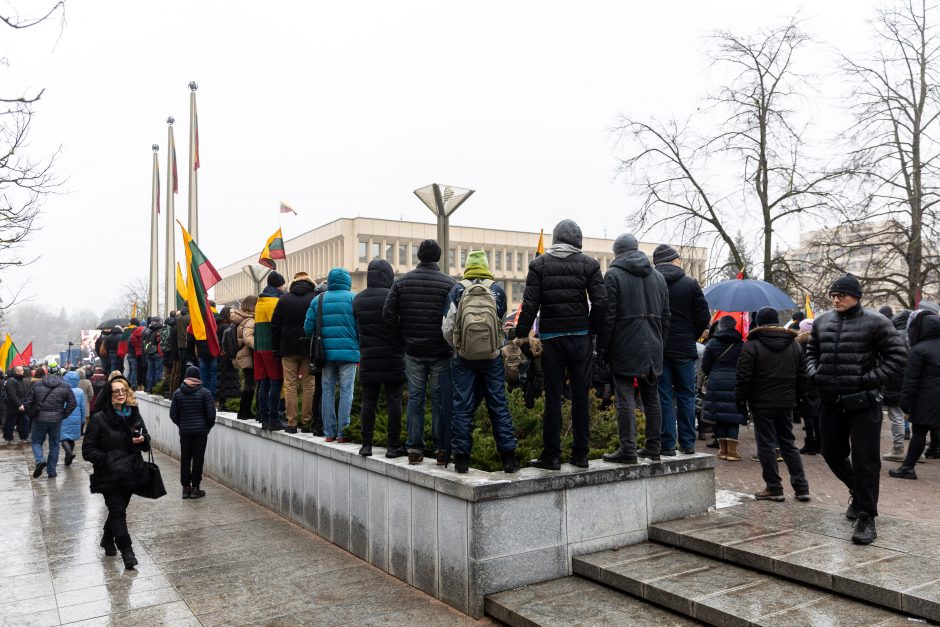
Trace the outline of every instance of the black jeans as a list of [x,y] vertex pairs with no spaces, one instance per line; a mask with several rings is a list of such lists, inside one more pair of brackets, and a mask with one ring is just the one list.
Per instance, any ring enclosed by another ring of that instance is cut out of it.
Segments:
[[767,488],[772,491],[782,491],[782,482],[778,470],[776,448],[779,448],[790,476],[790,483],[797,494],[809,493],[809,487],[805,476],[801,457],[795,443],[792,425],[793,411],[786,409],[752,409],[758,455],[762,468],[762,476]]
[[902,465],[905,467],[914,468],[918,460],[925,451],[927,434],[931,431],[931,427],[925,425],[911,424],[911,430],[912,434],[905,460]]
[[3,427],[3,438],[8,441],[13,441],[14,430],[17,432],[21,441],[27,440],[30,434],[30,424],[26,412],[13,412],[8,410],[7,414],[4,420]]
[[[384,385],[387,406],[388,420],[388,432],[387,445],[389,449],[396,448],[401,445],[401,428],[403,389],[404,382],[395,383],[361,383],[361,425],[364,445],[372,446],[376,411],[380,390]],[[322,414],[320,422],[322,429]],[[322,395],[322,385],[320,389]]]
[[860,513],[877,516],[881,461],[880,456],[880,440],[883,415],[881,404],[856,412],[847,412],[840,402],[822,402],[820,410],[820,433],[822,455],[837,478],[845,484],[854,498],[855,504]]
[[[613,375],[612,380],[616,403],[620,452],[629,455],[635,455],[637,451],[636,444],[636,398],[634,394],[633,377]],[[645,425],[646,440],[645,449],[651,453],[659,453],[661,448],[662,415],[659,394],[658,378],[654,375],[637,378],[638,390],[645,411],[646,427]]]
[[126,522],[126,511],[132,495],[131,490],[113,490],[102,493],[108,511],[108,515],[104,525],[104,531],[106,536],[110,534],[119,548],[123,549],[132,546]]
[[589,451],[589,392],[591,381],[593,351],[591,337],[587,335],[569,335],[544,340],[542,359],[545,389],[545,406],[543,420],[543,444],[542,459],[561,457],[562,392],[567,378],[570,382],[573,442],[571,453],[572,458],[585,458]]
[[208,434],[180,434],[181,452],[180,456],[181,466],[181,486],[198,488],[201,482],[203,466]]

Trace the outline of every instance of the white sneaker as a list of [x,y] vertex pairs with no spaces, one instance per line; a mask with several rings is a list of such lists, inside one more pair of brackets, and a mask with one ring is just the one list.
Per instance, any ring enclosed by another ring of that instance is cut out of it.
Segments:
[[903,462],[906,457],[903,447],[899,448],[894,448],[891,453],[883,455],[883,460],[890,461]]

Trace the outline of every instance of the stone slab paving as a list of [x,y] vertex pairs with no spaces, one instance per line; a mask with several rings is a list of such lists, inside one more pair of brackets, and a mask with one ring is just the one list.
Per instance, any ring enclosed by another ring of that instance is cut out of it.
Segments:
[[136,570],[126,572],[119,557],[105,557],[98,544],[106,512],[102,498],[88,491],[90,467],[79,458],[66,469],[61,455],[57,478],[31,479],[32,455],[28,446],[0,446],[0,591],[0,626],[108,625],[391,625],[409,624],[453,626],[492,624],[489,620],[475,621],[255,503],[208,479],[202,484],[209,496],[199,500],[181,500],[178,491],[178,462],[161,454],[155,455],[170,494],[154,502],[133,497],[127,514],[139,564]]
[[940,622],[940,525],[886,516],[877,518],[878,538],[872,546],[858,546],[851,543],[852,523],[844,518],[844,512],[811,505],[750,501],[712,514],[650,525],[650,539],[791,579],[890,608],[904,611]]
[[573,560],[574,573],[712,625],[732,626],[761,625],[861,625],[898,626],[911,624],[906,615],[884,608],[836,595],[831,592],[724,562],[709,557],[654,543],[643,544],[577,557]]

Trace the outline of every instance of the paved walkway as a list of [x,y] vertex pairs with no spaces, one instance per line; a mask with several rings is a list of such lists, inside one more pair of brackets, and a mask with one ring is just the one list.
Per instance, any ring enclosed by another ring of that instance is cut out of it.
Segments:
[[473,620],[219,484],[205,479],[206,499],[181,500],[178,490],[178,462],[161,454],[156,455],[170,494],[156,501],[133,497],[127,515],[139,564],[136,571],[125,571],[119,557],[105,557],[98,545],[106,512],[101,496],[88,492],[90,467],[78,457],[70,468],[59,467],[57,479],[31,479],[32,457],[28,446],[0,446],[0,625],[221,625],[392,625],[409,624],[455,626],[485,624]]

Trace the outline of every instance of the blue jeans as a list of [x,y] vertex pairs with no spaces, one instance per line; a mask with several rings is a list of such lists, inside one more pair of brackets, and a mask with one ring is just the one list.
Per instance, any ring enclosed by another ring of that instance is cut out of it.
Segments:
[[215,398],[216,395],[216,385],[218,364],[218,360],[212,357],[208,358],[199,357],[198,361],[199,363],[200,376],[203,387],[209,390]]
[[498,452],[513,451],[517,445],[512,418],[509,412],[505,389],[505,372],[502,356],[489,360],[467,360],[455,355],[452,364],[453,394],[452,448],[455,454],[470,454],[472,446],[472,434],[475,424],[474,417],[475,411],[481,400],[485,399]]
[[[343,429],[349,424],[353,398],[354,384],[358,364],[341,362],[327,362],[324,366],[321,373],[323,392],[321,404],[321,410],[325,437],[343,437]],[[336,397],[336,388],[339,384],[339,409],[337,414]]]
[[693,450],[696,438],[695,421],[695,360],[687,359],[678,360],[664,359],[662,375],[659,382],[660,399],[662,410],[662,450],[674,450],[678,447],[685,450]]
[[263,423],[275,422],[279,420],[278,412],[282,383],[282,379],[262,379],[258,382],[257,399],[257,417],[258,422]]
[[435,450],[450,451],[450,425],[453,408],[453,387],[451,381],[451,358],[418,358],[405,355],[405,368],[408,381],[407,423],[407,438],[406,449],[423,453],[425,447],[424,436],[425,405],[426,391],[430,388],[432,412],[432,442]]
[[108,357],[103,365],[106,376],[115,370],[123,372],[123,361],[118,357],[116,352],[109,352]]
[[48,447],[47,472],[49,476],[55,476],[59,452],[60,440],[61,422],[50,423],[48,422],[32,422],[31,439],[32,450],[36,464],[38,464],[44,461],[43,450],[43,443],[48,435]]
[[128,381],[132,389],[136,389],[138,382],[138,362],[136,356],[129,352],[127,356],[128,372]]
[[146,385],[145,387],[148,392],[162,379],[163,367],[163,359],[158,353],[154,353],[148,356],[147,375]]

